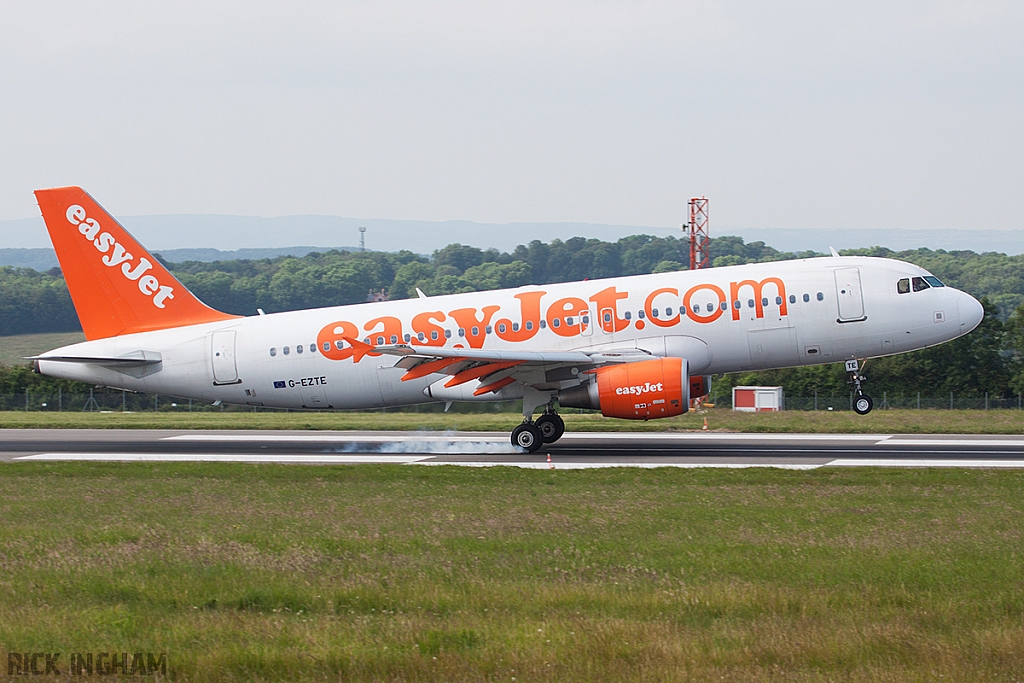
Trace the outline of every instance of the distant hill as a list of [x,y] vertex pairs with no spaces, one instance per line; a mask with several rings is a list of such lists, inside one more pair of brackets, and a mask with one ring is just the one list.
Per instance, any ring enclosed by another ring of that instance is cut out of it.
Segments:
[[[565,222],[496,224],[467,221],[445,221],[441,222],[316,216],[288,216],[269,218],[223,215],[155,215],[121,217],[121,221],[145,246],[175,261],[193,257],[168,256],[177,250],[217,250],[234,254],[241,248],[256,250],[278,250],[274,256],[302,249],[325,250],[332,245],[359,244],[359,226],[366,227],[366,247],[371,250],[392,252],[404,249],[424,255],[453,243],[510,251],[533,240],[547,242],[579,236],[611,242],[630,235],[645,234],[659,237],[682,236],[679,226],[635,226]],[[748,242],[761,241],[781,251],[813,251],[827,253],[829,248],[850,249],[883,245],[897,251],[921,248],[1005,253],[1009,255],[1024,254],[1024,230],[999,230],[816,229],[725,227],[716,225],[712,212],[711,236],[736,235]],[[8,249],[49,248],[49,241],[41,218],[0,221],[0,265],[15,265],[13,258],[38,258],[38,255],[10,253]],[[200,257],[203,258],[257,258],[256,256]]]

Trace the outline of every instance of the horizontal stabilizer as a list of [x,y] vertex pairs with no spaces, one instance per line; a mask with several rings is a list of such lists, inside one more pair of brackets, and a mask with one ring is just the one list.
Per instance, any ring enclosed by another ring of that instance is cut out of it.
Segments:
[[159,352],[139,350],[119,356],[100,357],[96,356],[39,356],[27,357],[26,360],[94,364],[109,366],[142,366],[160,364],[163,358]]

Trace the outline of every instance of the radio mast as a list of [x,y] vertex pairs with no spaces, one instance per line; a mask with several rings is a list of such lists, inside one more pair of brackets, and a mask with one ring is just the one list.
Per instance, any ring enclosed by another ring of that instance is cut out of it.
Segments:
[[689,222],[684,228],[688,228],[690,244],[690,260],[689,265],[690,271],[710,267],[708,220],[708,200],[703,196],[699,198],[691,198],[689,202],[690,215]]

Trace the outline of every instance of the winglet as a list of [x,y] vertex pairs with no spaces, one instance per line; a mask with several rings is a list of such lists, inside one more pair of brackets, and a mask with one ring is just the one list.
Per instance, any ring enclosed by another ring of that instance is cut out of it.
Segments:
[[64,187],[35,191],[36,197],[86,338],[90,340],[237,318],[208,307],[190,292],[85,191],[78,187]]
[[840,257],[840,255],[834,248],[830,246],[830,253],[832,257]]

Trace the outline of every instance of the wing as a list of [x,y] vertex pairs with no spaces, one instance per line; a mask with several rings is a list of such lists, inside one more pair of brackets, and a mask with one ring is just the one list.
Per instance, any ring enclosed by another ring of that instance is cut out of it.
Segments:
[[546,351],[467,349],[399,344],[375,346],[350,338],[344,338],[354,348],[354,360],[371,353],[400,357],[395,366],[407,370],[400,380],[407,381],[434,374],[451,376],[444,388],[452,388],[473,380],[478,380],[479,386],[473,393],[477,396],[495,392],[516,381],[540,388],[558,388],[560,381],[575,380],[579,374],[603,365],[632,362],[650,359],[653,355],[643,349],[629,348],[618,350],[584,351]]

